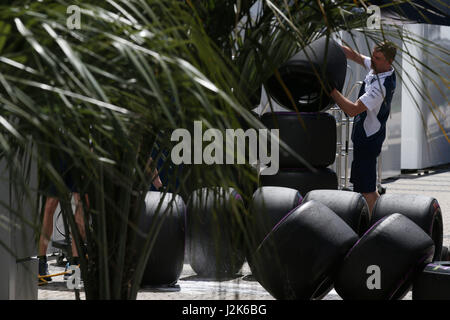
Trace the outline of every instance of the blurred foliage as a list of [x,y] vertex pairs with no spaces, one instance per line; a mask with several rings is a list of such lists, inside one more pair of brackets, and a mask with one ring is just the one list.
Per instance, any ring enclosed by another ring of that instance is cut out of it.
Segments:
[[[23,163],[16,158],[25,158],[38,164],[39,190],[29,190],[37,197],[46,197],[49,184],[54,184],[72,230],[76,230],[70,202],[70,191],[64,182],[60,166],[63,160],[76,179],[81,194],[88,194],[89,204],[83,198],[87,230],[87,247],[83,245],[78,232],[73,233],[79,251],[87,253],[80,258],[87,299],[136,299],[145,263],[151,250],[151,235],[147,235],[145,254],[136,256],[133,246],[144,198],[152,179],[151,172],[157,161],[149,162],[149,157],[156,152],[155,161],[173,146],[170,136],[174,129],[183,128],[192,131],[193,120],[200,120],[206,128],[218,128],[263,127],[250,111],[259,104],[261,87],[280,65],[301,48],[317,38],[341,29],[350,30],[362,25],[364,19],[345,19],[342,9],[348,12],[357,5],[352,1],[233,1],[181,0],[33,1],[7,0],[0,3],[0,155],[13,173]],[[185,165],[179,175],[179,186],[173,178],[164,189],[181,194],[185,198],[203,181],[216,185],[236,187],[246,201],[250,199],[257,183],[257,173],[249,166],[208,166]],[[81,7],[81,29],[68,29],[66,22],[68,17],[67,8],[72,5]],[[16,175],[11,181],[24,187],[27,177]],[[40,233],[40,225],[36,224],[35,231]],[[162,170],[171,164],[166,160]]]

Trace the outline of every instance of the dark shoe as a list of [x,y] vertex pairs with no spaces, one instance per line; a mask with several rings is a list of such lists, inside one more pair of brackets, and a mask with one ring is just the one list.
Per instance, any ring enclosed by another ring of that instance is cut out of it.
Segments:
[[[42,257],[39,257],[39,276],[42,276],[49,275],[48,269],[47,258],[46,256]],[[52,278],[50,277],[45,277],[43,278],[39,277],[39,283],[44,283],[52,281]]]

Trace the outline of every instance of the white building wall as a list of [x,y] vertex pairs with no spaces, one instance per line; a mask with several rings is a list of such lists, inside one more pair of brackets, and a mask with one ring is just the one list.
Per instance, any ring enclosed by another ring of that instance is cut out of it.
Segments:
[[[421,169],[442,164],[450,163],[450,141],[445,135],[450,136],[450,122],[449,91],[445,81],[448,83],[450,68],[448,64],[448,54],[429,45],[403,42],[403,50],[408,50],[418,60],[404,59],[402,63],[404,83],[402,87],[402,128],[401,165],[402,169]],[[439,45],[448,51],[450,47],[450,27],[417,24],[403,26],[405,33],[412,33],[421,38],[420,42],[429,41]],[[428,68],[438,73],[434,75]]]

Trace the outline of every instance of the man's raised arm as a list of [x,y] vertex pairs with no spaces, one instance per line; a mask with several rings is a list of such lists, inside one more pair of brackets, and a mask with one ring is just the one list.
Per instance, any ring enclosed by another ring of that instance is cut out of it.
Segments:
[[342,46],[342,48],[347,58],[348,59],[352,60],[361,65],[364,66],[364,58],[366,58],[365,56],[361,54],[346,46]]

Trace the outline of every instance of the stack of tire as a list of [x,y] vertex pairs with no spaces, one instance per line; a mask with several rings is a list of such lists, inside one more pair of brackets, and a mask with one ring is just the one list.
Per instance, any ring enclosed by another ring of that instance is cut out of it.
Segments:
[[376,203],[374,210],[373,221],[381,219],[385,216],[397,212],[404,213],[427,233],[432,239],[435,245],[435,250],[432,262],[426,265],[422,272],[420,272],[414,282],[412,294],[413,300],[450,300],[450,259],[447,247],[443,247],[443,223],[441,209],[437,200],[431,197],[409,194],[401,195],[383,194]]
[[269,129],[278,129],[281,141],[286,143],[290,151],[280,146],[279,171],[274,175],[261,175],[259,183],[263,186],[281,186],[296,189],[303,195],[312,190],[319,189],[338,189],[338,181],[336,173],[328,168],[335,161],[336,151],[336,119],[325,111],[334,103],[327,93],[330,88],[327,83],[333,83],[338,90],[342,90],[344,84],[346,72],[346,58],[341,48],[335,41],[324,37],[315,41],[294,56],[280,67],[276,76],[271,76],[266,85],[266,89],[269,96],[283,107],[292,110],[292,112],[276,112],[263,114],[260,121]]
[[359,193],[333,190],[316,190],[309,192],[303,199],[298,190],[284,187],[262,186],[254,194],[249,212],[248,223],[248,232],[251,236],[251,240],[247,255],[247,260],[253,275],[260,284],[273,296],[277,299],[322,299],[333,287],[334,280],[340,265],[346,254],[358,240],[359,227],[365,227],[369,224],[367,204]]
[[137,253],[136,257],[146,259],[146,265],[141,283],[141,287],[152,286],[150,287],[171,286],[175,285],[179,278],[183,268],[184,260],[186,225],[186,205],[182,198],[178,195],[171,193],[167,193],[156,191],[149,191],[145,198],[144,209],[140,217],[139,228],[140,232],[136,242]]
[[209,279],[224,279],[234,277],[242,267],[245,261],[245,233],[243,221],[245,220],[245,208],[243,200],[240,194],[234,188],[210,187],[204,187],[194,191],[188,200],[187,229],[187,240],[188,248],[187,252],[189,263],[198,276]]
[[[261,187],[255,192],[249,214],[249,232],[253,235],[247,258],[253,274],[258,282],[272,295],[277,299],[321,299],[334,287],[339,296],[346,300],[379,300],[402,299],[414,284],[413,297],[417,294],[418,282],[433,267],[440,272],[440,278],[448,266],[431,262],[441,255],[442,241],[442,216],[436,199],[415,195],[382,195],[374,208],[373,217],[369,217],[367,204],[361,195],[352,191],[329,190],[315,190],[310,192],[302,199],[297,190],[277,187]],[[431,290],[431,286],[420,285],[421,292]],[[437,282],[436,276],[432,282],[428,279],[428,284]],[[428,291],[424,295],[432,297]]]
[[302,112],[298,113],[294,112],[275,112],[264,114],[261,118],[261,122],[269,129],[279,129],[280,141],[285,142],[293,152],[300,156],[303,161],[297,158],[293,153],[286,151],[280,147],[279,158],[279,171],[273,175],[264,175],[264,170],[260,177],[260,186],[281,186],[296,189],[303,195],[312,190],[319,189],[338,189],[338,180],[335,172],[327,167],[335,162],[336,150],[336,122],[334,117],[325,112],[309,113]]
[[246,210],[241,196],[234,188],[212,187],[204,187],[193,191],[186,204],[180,196],[172,193],[153,191],[148,192],[145,199],[144,209],[141,215],[139,225],[139,234],[135,243],[136,257],[146,259],[146,265],[140,287],[173,287],[180,277],[186,257],[194,271],[201,277],[211,279],[223,279],[235,276],[242,267],[245,261],[245,236],[244,223]]
[[[221,280],[235,277],[245,262],[245,233],[243,221],[247,211],[248,202],[257,186],[257,171],[249,165],[225,165],[213,164],[215,165],[202,165],[201,169],[193,171],[198,176],[192,175],[188,177],[190,191],[186,197],[187,210],[186,217],[186,242],[185,259],[199,278],[211,280]],[[220,171],[217,166],[221,166]]]
[[181,274],[184,263],[186,250],[189,262],[193,270],[201,277],[212,279],[222,279],[232,277],[241,269],[245,261],[244,217],[245,209],[241,195],[232,188],[210,187],[204,187],[194,191],[189,198],[186,206],[182,198],[177,194],[155,191],[149,191],[145,198],[144,209],[140,217],[139,228],[140,233],[135,244],[137,258],[148,255],[143,277],[141,283],[141,287],[170,287],[175,285]]

